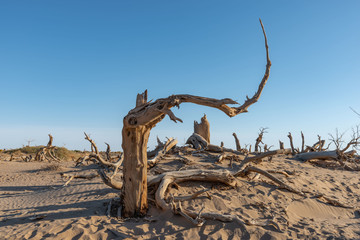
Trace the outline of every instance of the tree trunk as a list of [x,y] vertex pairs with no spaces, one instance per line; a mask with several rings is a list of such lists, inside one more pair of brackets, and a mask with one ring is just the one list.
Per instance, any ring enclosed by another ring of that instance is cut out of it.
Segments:
[[147,144],[151,128],[144,126],[139,126],[135,128],[126,127],[126,118],[124,118],[124,126],[122,133],[123,141],[122,146],[124,153],[124,158],[123,173],[124,178],[123,193],[123,217],[143,216],[146,214],[148,205],[147,202]]
[[196,121],[194,121],[194,133],[196,133],[203,137],[209,144],[210,142],[210,125],[207,119],[205,113],[204,115],[201,119],[201,122],[199,123]]

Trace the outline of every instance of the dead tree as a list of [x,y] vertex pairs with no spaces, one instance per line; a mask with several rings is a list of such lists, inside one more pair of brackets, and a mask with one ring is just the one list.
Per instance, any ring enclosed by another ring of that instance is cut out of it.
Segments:
[[254,96],[250,98],[248,96],[245,102],[241,105],[237,107],[232,107],[228,105],[239,104],[230,98],[220,99],[216,99],[184,94],[180,95],[173,95],[166,98],[162,98],[152,102],[147,100],[147,91],[137,96],[136,107],[130,111],[123,119],[123,123],[122,138],[123,138],[122,147],[124,152],[123,173],[123,187],[122,192],[123,196],[122,200],[123,207],[122,212],[124,217],[141,216],[146,214],[148,206],[147,197],[147,144],[151,129],[167,115],[175,122],[182,121],[179,117],[178,119],[170,109],[174,107],[179,107],[181,103],[192,103],[219,109],[231,118],[241,113],[247,112],[248,107],[257,102],[269,77],[271,62],[269,57],[267,40],[264,28],[260,20],[265,40],[266,56],[267,61],[265,73]]
[[50,160],[59,161],[59,160],[55,155],[54,151],[56,148],[57,147],[52,145],[53,139],[52,135],[50,134],[48,134],[49,138],[49,142],[48,142],[47,146],[46,146],[42,148],[36,153],[35,160],[38,161]]
[[294,148],[292,134],[291,136],[291,132],[289,132],[288,137],[290,141],[290,145],[292,150],[292,154],[295,155],[296,152]]
[[304,135],[302,131],[301,132],[302,144],[301,148],[301,152],[304,152],[305,148],[304,150],[305,140]]
[[203,114],[205,115],[201,118],[201,122],[199,123],[196,121],[194,121],[194,133],[196,133],[203,137],[209,144],[210,142],[210,126],[209,122],[206,117],[206,114]]
[[236,146],[236,150],[240,152],[241,151],[242,151],[241,147],[240,142],[236,134],[237,133],[233,133],[233,134],[235,141]]
[[[268,128],[260,128],[260,131],[257,139],[256,140],[255,147],[254,151],[257,152],[259,152],[259,144],[261,143],[263,144],[262,140],[264,132],[265,133],[266,133],[266,129]],[[261,153],[261,148],[260,151]]]
[[283,142],[279,140],[279,149],[284,149],[284,142]]

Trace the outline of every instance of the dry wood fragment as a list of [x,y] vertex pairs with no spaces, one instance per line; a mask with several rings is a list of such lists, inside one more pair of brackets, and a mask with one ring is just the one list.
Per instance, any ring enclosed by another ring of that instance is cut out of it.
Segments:
[[276,183],[280,185],[280,187],[285,189],[291,192],[301,195],[301,196],[305,196],[306,195],[302,192],[297,190],[286,184],[282,181],[274,176],[268,172],[264,170],[257,168],[253,166],[248,166],[244,171],[245,175],[248,172],[254,172],[258,173],[267,177]]
[[92,174],[77,174],[65,173],[61,173],[61,176],[64,178],[68,179],[66,183],[62,186],[67,186],[72,180],[77,178],[80,179],[85,179],[90,180],[94,178],[99,176],[100,175],[96,173]]
[[238,176],[246,167],[249,163],[253,162],[262,161],[260,160],[266,157],[269,157],[278,154],[288,154],[291,152],[290,149],[278,149],[280,150],[276,150],[267,152],[257,155],[253,157],[248,157],[243,160],[238,168],[237,172],[233,175],[236,176]]
[[338,156],[337,152],[335,151],[323,151],[321,152],[310,152],[300,153],[295,156],[295,158],[305,161],[308,161],[314,159],[331,159],[335,160]]
[[208,145],[209,143],[200,135],[196,133],[194,133],[187,139],[186,144],[190,144],[197,150],[201,149],[205,149]]
[[166,153],[175,146],[178,142],[176,139],[171,138],[167,140],[165,144],[163,144],[163,149],[159,151],[158,152],[153,158],[148,160],[148,167],[152,167],[155,166]]

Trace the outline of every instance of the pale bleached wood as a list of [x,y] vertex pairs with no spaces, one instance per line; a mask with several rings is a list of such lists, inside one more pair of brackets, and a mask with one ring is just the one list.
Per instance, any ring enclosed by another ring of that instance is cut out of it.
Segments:
[[169,138],[165,144],[164,143],[163,149],[158,151],[158,152],[153,158],[148,160],[148,166],[151,167],[155,166],[166,153],[175,146],[178,142],[176,139],[170,138],[170,140]]
[[194,133],[187,139],[186,144],[191,144],[196,150],[205,149],[209,144],[206,140],[206,139],[202,137],[202,136],[197,133]]
[[148,186],[152,186],[156,184],[160,183],[165,176],[173,178],[176,183],[187,181],[201,181],[220,182],[231,186],[235,186],[236,182],[234,177],[231,172],[225,169],[219,169],[215,170],[207,169],[188,169],[190,170],[177,171],[173,171],[160,174],[155,176],[151,175],[148,176]]
[[252,157],[248,157],[243,160],[234,174],[234,176],[237,176],[242,174],[244,170],[250,162],[251,163],[256,162],[261,160],[266,157],[270,157],[279,154],[290,154],[292,150],[288,149],[278,149],[280,150],[275,150],[266,152]]
[[301,153],[296,155],[295,158],[305,161],[308,161],[314,159],[335,159],[339,156],[338,155],[336,151],[324,151],[320,152],[309,152]]

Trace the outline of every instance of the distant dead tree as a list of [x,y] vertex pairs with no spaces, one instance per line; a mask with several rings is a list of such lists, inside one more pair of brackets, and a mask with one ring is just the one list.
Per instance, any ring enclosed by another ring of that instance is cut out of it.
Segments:
[[[262,140],[264,133],[268,133],[265,131],[269,128],[264,128],[262,127],[258,130],[260,131],[256,140],[255,147],[254,151],[257,152],[259,152],[259,146],[260,148],[259,144],[261,143],[263,144]],[[260,151],[261,153],[261,150]]]
[[27,139],[29,140],[25,140],[27,141],[27,145],[25,146],[29,147],[31,143],[32,142],[36,141],[32,139]]
[[48,144],[44,147],[39,150],[36,154],[35,159],[37,161],[41,161],[50,160],[59,161],[59,160],[55,155],[54,151],[56,148],[57,147],[52,145],[53,141],[53,136],[50,134],[48,134],[49,138]]

